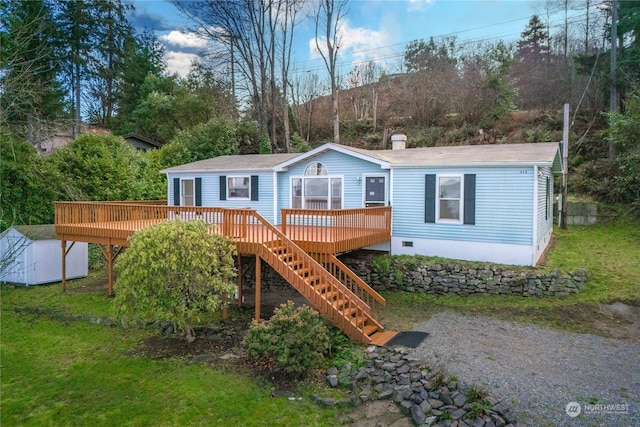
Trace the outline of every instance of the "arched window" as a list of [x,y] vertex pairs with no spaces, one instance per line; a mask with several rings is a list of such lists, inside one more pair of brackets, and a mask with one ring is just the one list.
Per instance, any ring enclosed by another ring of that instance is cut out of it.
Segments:
[[328,171],[327,169],[322,163],[318,162],[311,162],[306,168],[304,174],[306,176],[317,176],[328,175]]
[[342,176],[330,176],[326,167],[321,162],[312,162],[304,169],[304,176],[292,177],[291,184],[291,208],[316,209],[342,209]]

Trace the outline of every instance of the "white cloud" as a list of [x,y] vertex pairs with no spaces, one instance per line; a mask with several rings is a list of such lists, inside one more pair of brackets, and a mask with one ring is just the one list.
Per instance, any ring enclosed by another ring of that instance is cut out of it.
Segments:
[[[338,61],[341,62],[347,61],[360,63],[368,60],[379,61],[385,57],[393,54],[393,50],[389,46],[393,44],[394,36],[389,32],[385,30],[374,30],[361,27],[355,28],[351,28],[349,21],[344,20],[339,30],[341,39],[341,43],[338,54]],[[315,37],[309,40],[310,59],[319,59],[320,55],[316,49]],[[322,37],[319,44],[322,49],[326,46],[326,39]]]
[[171,74],[177,74],[182,77],[184,77],[188,74],[192,61],[199,59],[198,55],[190,53],[171,51],[167,51],[165,54],[165,58],[167,66],[167,71]]
[[428,6],[432,5],[437,0],[409,0],[409,4],[408,11],[421,11],[425,10]]
[[159,37],[159,40],[173,46],[184,48],[204,48],[207,44],[207,40],[201,37],[195,33],[188,33],[176,30],[173,30],[167,34]]

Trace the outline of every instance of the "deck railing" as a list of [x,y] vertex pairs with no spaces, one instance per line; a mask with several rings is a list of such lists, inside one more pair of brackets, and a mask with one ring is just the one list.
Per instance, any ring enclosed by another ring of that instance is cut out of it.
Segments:
[[[286,209],[281,209],[281,229],[292,240],[298,243],[306,242],[303,247],[306,251],[316,253],[338,253],[353,249],[355,241],[357,247],[363,247],[383,242],[390,240],[391,228],[391,207],[371,207],[363,208],[332,210]],[[316,247],[308,242],[317,242],[318,247]],[[330,248],[325,247],[329,244]]]
[[386,300],[343,263],[333,254],[311,254],[321,265],[342,283],[369,307],[370,307],[372,316],[380,322],[382,314],[382,309],[386,304]]

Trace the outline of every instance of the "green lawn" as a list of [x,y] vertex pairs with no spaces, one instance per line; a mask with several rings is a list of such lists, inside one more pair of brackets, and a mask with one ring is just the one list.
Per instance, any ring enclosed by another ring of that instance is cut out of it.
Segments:
[[[225,425],[242,426],[265,425],[303,425],[332,426],[338,424],[338,410],[313,405],[307,396],[301,401],[270,397],[269,387],[258,384],[255,378],[220,366],[189,365],[184,359],[152,360],[130,354],[152,332],[96,325],[83,321],[68,321],[69,316],[87,315],[110,315],[112,299],[106,296],[105,271],[96,271],[87,278],[68,282],[69,292],[61,293],[59,285],[28,287],[1,286],[1,375],[0,380],[1,406],[0,425],[110,426],[117,425]],[[406,329],[440,310],[455,310],[543,324],[573,330],[590,332],[600,303],[616,301],[640,304],[640,221],[627,219],[613,223],[587,227],[571,227],[567,230],[556,230],[554,245],[544,268],[567,270],[587,268],[590,279],[585,289],[572,296],[535,298],[488,296],[461,297],[397,293],[387,294],[384,322],[388,328]],[[15,308],[38,308],[48,310],[45,316],[15,313]]]
[[257,383],[256,379],[221,366],[190,365],[183,359],[152,360],[130,354],[151,332],[90,324],[86,321],[53,320],[50,315],[42,316],[15,313],[14,307],[36,307],[50,309],[54,315],[110,314],[111,300],[102,287],[96,288],[94,283],[101,282],[98,276],[70,282],[70,291],[63,294],[58,286],[42,286],[27,288],[2,287],[1,340],[1,425],[66,426],[96,426],[135,425],[158,426],[199,425],[214,426],[301,425],[336,426],[338,413],[335,409],[322,408],[311,402],[307,395],[302,401],[290,401],[285,397],[271,398],[269,387]]
[[553,326],[583,332],[592,332],[594,320],[599,312],[599,304],[619,301],[640,306],[640,221],[626,217],[616,222],[591,226],[570,226],[568,230],[556,229],[552,248],[548,255],[544,269],[567,271],[584,268],[588,271],[589,279],[585,288],[576,294],[562,297],[544,297],[540,298],[513,296],[463,296],[445,295],[441,296],[395,292],[383,294],[387,300],[384,323],[389,327],[405,329],[436,312],[449,309]]

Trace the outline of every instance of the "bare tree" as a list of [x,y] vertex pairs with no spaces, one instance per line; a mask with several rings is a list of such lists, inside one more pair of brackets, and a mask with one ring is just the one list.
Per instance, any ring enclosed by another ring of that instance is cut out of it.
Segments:
[[[225,55],[238,69],[244,83],[244,92],[248,94],[249,102],[255,118],[263,131],[269,130],[272,152],[279,151],[277,129],[278,111],[284,111],[283,118],[285,125],[285,142],[289,151],[290,132],[288,122],[288,110],[287,99],[289,66],[292,53],[293,39],[297,16],[303,5],[303,0],[236,0],[232,1],[204,0],[199,2],[187,1],[174,1],[174,3],[195,25],[194,31],[204,32],[216,45],[225,46],[229,55]],[[284,110],[279,110],[282,103]]]
[[[338,52],[342,42],[341,33],[341,24],[348,11],[347,0],[319,0],[315,16],[315,38],[316,50],[321,56],[329,75],[331,90],[332,109],[333,121],[333,139],[334,143],[339,143],[340,139],[339,126],[339,118],[338,79],[336,67],[336,63]],[[321,42],[325,43],[325,46],[321,46]]]
[[296,25],[298,22],[298,14],[305,3],[301,0],[284,0],[284,4],[283,13],[280,19],[281,49],[281,76],[283,104],[283,116],[284,138],[287,152],[291,152],[291,135],[289,119],[289,111],[288,92],[290,84],[289,81],[289,73],[291,61],[294,34]]
[[292,95],[294,106],[294,111],[302,129],[303,122],[306,128],[306,132],[302,132],[307,143],[310,139],[311,122],[314,109],[315,101],[325,89],[322,86],[320,77],[316,74],[301,73],[295,80],[292,85]]

